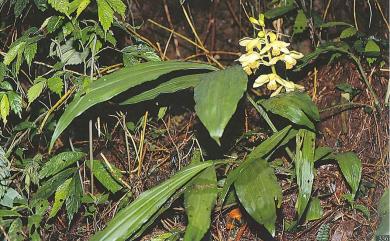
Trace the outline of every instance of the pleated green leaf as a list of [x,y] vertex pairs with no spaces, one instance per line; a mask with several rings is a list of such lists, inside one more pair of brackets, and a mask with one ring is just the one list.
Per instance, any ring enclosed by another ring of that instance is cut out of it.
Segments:
[[[282,191],[277,181],[273,168],[270,167],[265,159],[257,159],[241,171],[241,172],[234,184],[237,195],[241,203],[245,209],[251,216],[254,219],[261,224],[269,231],[271,235],[275,235],[276,207],[280,207],[282,198]],[[277,200],[277,206],[275,203]]]
[[361,178],[362,170],[362,166],[361,161],[357,155],[355,153],[351,152],[347,152],[345,153],[335,154],[334,158],[338,163],[339,166],[342,172],[344,177],[351,188],[353,197],[354,197],[358,189]]
[[219,144],[225,128],[232,116],[235,112],[239,101],[242,97],[247,87],[247,74],[243,71],[241,66],[236,66],[227,69],[213,72],[206,75],[204,81],[201,81],[194,90],[195,108],[197,115],[209,132],[210,136]]
[[75,118],[91,107],[99,103],[106,101],[123,92],[133,87],[155,79],[162,75],[175,71],[187,69],[215,69],[212,66],[204,64],[186,62],[172,61],[167,61],[165,62],[149,62],[138,64],[128,67],[126,67],[111,74],[105,76],[93,82],[89,87],[88,91],[83,95],[75,97],[71,103],[68,106],[58,122],[50,143],[49,150],[53,147],[55,141],[71,122]]
[[214,162],[209,161],[191,165],[182,170],[158,186],[151,189],[143,193],[134,201],[128,206],[123,209],[118,213],[114,217],[107,225],[107,227],[94,235],[91,239],[91,241],[113,241],[126,240],[133,235],[147,223],[148,221],[176,191],[182,187],[196,175],[206,168],[212,166]]
[[209,228],[211,221],[211,213],[216,201],[217,195],[217,179],[215,171],[215,168],[212,166],[206,169],[195,178],[194,179],[186,190],[184,194],[184,202],[186,211],[188,218],[188,225],[184,237],[184,241],[200,241],[203,237]]
[[296,207],[298,214],[298,220],[301,218],[305,211],[310,199],[314,177],[314,166],[315,144],[315,133],[308,130],[302,129],[298,132],[297,139],[297,144],[295,160],[295,167],[297,179],[298,189],[299,190],[297,204],[296,202]]

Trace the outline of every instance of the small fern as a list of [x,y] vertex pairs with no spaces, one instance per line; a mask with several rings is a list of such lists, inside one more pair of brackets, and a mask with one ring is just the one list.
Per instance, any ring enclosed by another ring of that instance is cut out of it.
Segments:
[[316,238],[317,241],[327,241],[329,240],[330,226],[330,225],[326,223],[322,225],[321,225],[318,231]]

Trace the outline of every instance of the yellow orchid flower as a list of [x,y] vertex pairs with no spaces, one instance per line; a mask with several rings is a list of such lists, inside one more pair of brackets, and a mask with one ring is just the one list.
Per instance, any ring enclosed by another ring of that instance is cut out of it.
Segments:
[[247,52],[250,52],[254,50],[254,48],[261,49],[262,45],[262,41],[258,38],[254,38],[245,37],[239,41],[239,45],[245,47]]
[[285,92],[290,92],[298,89],[299,90],[303,90],[304,88],[303,86],[299,85],[296,84],[291,81],[287,81],[282,78],[278,75],[273,73],[269,74],[267,74],[261,75],[256,79],[253,85],[253,89],[261,86],[267,83],[267,89],[274,91],[271,96],[274,96],[280,93],[283,88],[287,91]]

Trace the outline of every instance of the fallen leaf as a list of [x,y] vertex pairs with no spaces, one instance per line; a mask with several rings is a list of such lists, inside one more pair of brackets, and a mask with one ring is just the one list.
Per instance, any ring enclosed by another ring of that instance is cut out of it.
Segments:
[[351,239],[355,225],[353,221],[342,221],[337,228],[332,236],[331,241],[347,241],[351,240]]

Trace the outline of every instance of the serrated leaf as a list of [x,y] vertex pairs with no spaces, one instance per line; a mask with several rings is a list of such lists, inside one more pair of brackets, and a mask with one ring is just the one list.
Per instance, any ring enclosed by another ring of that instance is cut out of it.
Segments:
[[309,203],[308,206],[305,218],[306,221],[312,221],[317,220],[321,218],[323,214],[323,210],[321,206],[320,201],[318,198],[312,198]]
[[143,193],[134,201],[128,206],[117,213],[111,221],[109,221],[105,229],[96,233],[89,241],[122,241],[126,240],[137,232],[151,218],[176,191],[182,187],[197,174],[203,170],[213,165],[213,161],[208,161],[192,165],[190,165],[177,173],[172,177],[155,187]]
[[362,170],[361,160],[359,158],[355,153],[351,152],[348,152],[344,153],[340,153],[335,155],[334,157],[338,164],[341,170],[343,175],[346,180],[352,191],[351,193],[353,198],[354,197],[358,189],[360,182],[361,178]]
[[293,35],[297,34],[302,33],[308,28],[308,20],[303,10],[298,10],[298,13],[295,20],[293,28]]
[[300,125],[305,126],[313,130],[316,129],[312,120],[319,121],[319,113],[317,108],[308,95],[304,93],[296,92],[291,92],[289,93],[281,94],[265,100],[259,102],[266,110],[283,117],[296,124]]
[[0,63],[0,85],[3,80],[4,82],[4,78],[6,74],[7,70],[7,68],[5,64],[1,62]]
[[345,29],[341,32],[340,37],[342,39],[349,38],[355,35],[356,35],[357,31],[358,30],[354,27],[349,27]]
[[27,93],[28,101],[30,105],[35,99],[39,97],[39,96],[42,92],[46,85],[46,80],[42,80],[36,83],[31,87],[29,89]]
[[33,43],[26,46],[23,53],[27,63],[29,67],[30,67],[35,56],[37,52],[37,43]]
[[34,2],[38,9],[43,12],[44,11],[47,9],[47,0],[34,0]]
[[300,220],[305,211],[311,197],[311,194],[314,177],[314,164],[315,142],[315,133],[308,130],[302,129],[298,132],[297,139],[295,160],[295,168],[299,193],[298,194],[298,199],[296,204],[296,208],[298,215],[298,220]]
[[[104,187],[111,192],[115,193],[123,188],[122,187],[118,182],[117,179],[122,176],[119,170],[113,166],[112,167],[116,177],[111,174],[111,173],[106,166],[101,161],[97,160],[93,160],[93,166],[92,170],[93,174]],[[90,161],[85,162],[90,170],[91,170],[91,166]]]
[[57,188],[56,193],[55,191],[54,203],[49,215],[49,219],[55,216],[61,208],[63,204],[68,197],[69,196],[70,184],[72,180],[73,179],[69,178],[62,184]]
[[50,143],[50,150],[53,146],[55,141],[59,136],[72,121],[75,118],[96,104],[106,101],[123,92],[133,87],[156,79],[160,76],[174,71],[188,69],[214,69],[214,67],[205,64],[181,62],[175,61],[168,61],[164,62],[151,62],[138,64],[133,66],[124,68],[113,73],[105,76],[97,80],[90,84],[88,91],[85,95],[76,97],[68,106],[58,122]]
[[46,199],[50,197],[57,189],[60,185],[61,185],[73,174],[74,174],[77,169],[78,168],[69,168],[55,175],[48,180],[42,185],[40,187],[37,191],[34,196],[33,195],[34,200],[42,199]]
[[7,118],[9,114],[10,110],[10,106],[9,101],[7,94],[2,94],[2,95],[0,102],[0,115],[2,120],[4,124],[4,126],[7,122]]
[[86,7],[90,4],[91,0],[81,0],[81,1],[77,8],[76,14],[77,18],[86,8]]
[[58,29],[62,25],[63,21],[63,17],[61,16],[51,16],[48,21],[47,25],[47,29],[48,33],[52,33]]
[[0,145],[0,199],[2,202],[4,197],[8,191],[10,182],[11,182],[10,178],[11,174],[10,173],[9,162],[6,156],[6,154],[3,148]]
[[24,47],[26,43],[24,42],[20,42],[20,43],[14,46],[8,51],[4,57],[3,63],[6,65],[8,65],[15,59],[17,55],[19,50],[23,48],[25,48]]
[[14,91],[8,91],[7,94],[11,110],[20,117],[21,117],[22,107],[23,106],[22,99],[21,95],[17,93]]
[[203,237],[209,228],[211,221],[211,213],[216,201],[217,195],[217,179],[214,166],[211,166],[204,170],[194,179],[186,190],[184,194],[184,203],[186,211],[188,218],[188,225],[184,237],[184,241],[200,241]]
[[14,9],[14,13],[15,17],[19,17],[28,4],[29,1],[27,0],[16,0],[15,2]]
[[61,96],[62,91],[63,87],[63,82],[62,78],[58,77],[52,77],[47,80],[47,87],[53,92]]
[[67,167],[73,164],[85,156],[85,153],[81,152],[76,152],[71,151],[69,152],[63,152],[57,155],[52,157],[48,162],[46,162],[39,172],[39,176],[41,180],[42,179],[56,174]]
[[79,208],[81,204],[82,194],[82,185],[80,179],[79,174],[76,172],[73,176],[69,185],[69,193],[67,198],[65,202],[67,214],[68,216],[68,223],[70,224],[73,219],[75,213],[77,213]]
[[118,13],[123,17],[125,16],[126,6],[121,0],[107,0],[107,1],[113,10]]
[[211,137],[220,145],[220,139],[222,136],[226,126],[234,113],[235,113],[238,103],[246,90],[247,86],[247,76],[240,66],[236,66],[222,70],[209,73],[204,76],[204,80],[197,85],[194,90],[195,110],[199,118],[207,129]]
[[104,31],[107,31],[110,27],[113,21],[114,13],[114,11],[110,6],[106,0],[97,0],[98,10],[98,14],[99,22],[100,22],[102,26]]
[[264,158],[274,150],[279,147],[282,146],[283,142],[288,142],[294,135],[289,136],[289,132],[291,132],[291,126],[288,126],[283,129],[275,133],[257,146],[239,166],[229,173],[226,180],[222,191],[221,191],[219,203],[222,205],[228,193],[230,187],[236,180],[240,176],[243,169],[250,165],[254,161],[260,158]]
[[67,14],[68,13],[69,1],[67,0],[48,0],[48,3],[57,11],[61,13]]
[[[248,213],[259,223],[263,225],[269,231],[271,235],[275,236],[276,207],[280,207],[282,198],[282,191],[277,181],[277,179],[272,168],[268,164],[266,160],[258,158],[248,166],[242,169],[239,176],[234,184],[236,192],[240,202]],[[277,200],[277,205],[274,204]]]

